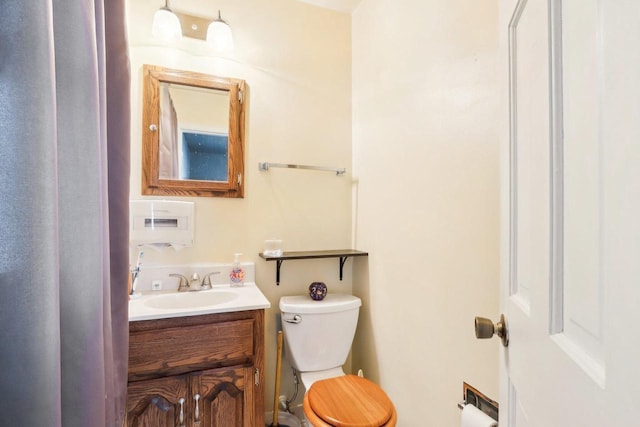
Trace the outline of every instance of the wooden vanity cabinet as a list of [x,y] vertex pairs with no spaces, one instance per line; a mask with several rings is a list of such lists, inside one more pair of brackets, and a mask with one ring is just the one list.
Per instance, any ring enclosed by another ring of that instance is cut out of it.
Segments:
[[249,427],[264,425],[264,310],[244,311],[177,318],[130,322],[128,388],[126,426],[147,427]]

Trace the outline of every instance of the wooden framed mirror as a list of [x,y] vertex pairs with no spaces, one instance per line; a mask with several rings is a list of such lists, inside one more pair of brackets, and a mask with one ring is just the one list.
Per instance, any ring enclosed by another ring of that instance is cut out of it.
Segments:
[[244,127],[245,113],[243,97],[246,83],[242,80],[166,68],[152,65],[143,65],[143,71],[142,194],[148,195],[221,197],[242,198],[244,194]]

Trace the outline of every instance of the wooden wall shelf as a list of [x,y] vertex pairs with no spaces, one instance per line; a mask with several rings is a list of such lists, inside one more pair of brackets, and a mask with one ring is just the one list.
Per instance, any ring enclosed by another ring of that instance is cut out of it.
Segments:
[[357,250],[348,249],[344,250],[331,250],[309,251],[285,252],[280,256],[266,256],[262,253],[259,253],[259,256],[267,261],[276,261],[276,285],[279,285],[280,281],[280,270],[283,261],[288,260],[314,259],[327,258],[339,258],[339,276],[341,281],[343,277],[343,267],[348,257],[367,256],[369,253]]

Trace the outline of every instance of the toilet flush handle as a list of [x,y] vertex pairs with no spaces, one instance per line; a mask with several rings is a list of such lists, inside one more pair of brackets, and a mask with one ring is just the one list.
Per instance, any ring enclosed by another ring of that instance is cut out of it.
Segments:
[[285,322],[289,323],[298,324],[302,322],[302,318],[301,316],[297,314],[290,318],[286,317],[284,319]]

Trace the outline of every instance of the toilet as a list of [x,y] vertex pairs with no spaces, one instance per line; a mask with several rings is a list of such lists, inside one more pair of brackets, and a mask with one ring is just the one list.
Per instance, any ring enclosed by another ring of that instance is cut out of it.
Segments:
[[361,300],[355,296],[343,294],[328,294],[322,301],[314,301],[308,295],[285,296],[280,299],[279,305],[285,342],[285,350],[287,359],[300,375],[300,379],[306,390],[303,401],[304,414],[313,427],[392,427],[396,425],[397,415],[393,404],[383,390],[370,380],[353,375],[346,375],[342,368],[348,356],[355,333]]

